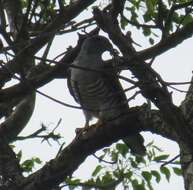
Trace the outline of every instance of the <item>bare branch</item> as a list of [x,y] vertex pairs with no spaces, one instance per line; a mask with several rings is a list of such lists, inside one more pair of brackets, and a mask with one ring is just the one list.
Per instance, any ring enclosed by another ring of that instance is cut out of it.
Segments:
[[[153,69],[143,62],[143,59],[140,59],[140,57],[137,57],[137,54],[134,48],[128,43],[127,39],[120,29],[117,21],[113,20],[108,12],[103,12],[96,8],[94,11],[94,15],[97,22],[100,27],[106,32],[107,32],[112,41],[118,46],[123,55],[125,59],[129,58],[136,55],[136,60],[132,61],[134,62],[127,61],[128,69],[136,76],[139,81],[138,84],[141,90],[141,94],[146,98],[151,100],[160,110],[163,115],[163,118],[170,126],[176,126],[172,128],[178,133],[180,139],[186,143],[191,146],[193,145],[193,141],[187,140],[192,138],[192,132],[184,116],[179,108],[173,104],[171,96],[164,81],[161,79],[160,75],[153,70]],[[193,32],[193,27],[189,25],[185,25],[188,26],[191,31]],[[188,35],[183,33],[183,38],[184,40],[184,35]],[[179,32],[184,32],[184,29]],[[178,43],[179,39],[177,38]]]
[[[84,2],[81,1],[83,0],[79,0],[69,6],[64,8],[61,13],[56,16],[52,23],[49,24],[40,35],[35,38],[26,44],[26,45],[17,55],[14,60],[13,60],[6,64],[6,68],[10,71],[12,71],[12,73],[19,72],[20,67],[25,63],[31,61],[27,58],[31,57],[51,39],[59,29],[63,27],[63,26],[74,18],[87,7],[92,4],[96,0],[84,0]],[[7,74],[3,72],[3,77],[4,78],[0,79],[1,82],[5,80],[6,81],[11,77],[9,72],[8,74]]]
[[131,58],[131,60],[136,58],[137,57],[140,59],[144,60],[149,59],[153,57],[155,57],[169,50],[170,50],[175,47],[181,43],[185,40],[191,37],[192,37],[193,33],[193,21],[192,21],[180,29],[176,32],[168,36],[168,37],[161,41],[157,44],[151,47],[146,49],[139,52],[138,52],[136,57]]

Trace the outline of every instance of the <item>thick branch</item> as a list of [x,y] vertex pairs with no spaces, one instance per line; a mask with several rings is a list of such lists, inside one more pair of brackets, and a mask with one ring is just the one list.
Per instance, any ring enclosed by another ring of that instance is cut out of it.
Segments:
[[[171,94],[169,93],[165,84],[158,73],[155,72],[151,67],[144,63],[144,61],[137,57],[133,62],[129,62],[129,58],[127,62],[128,68],[136,77],[139,81],[138,84],[141,90],[142,95],[146,98],[152,101],[160,110],[164,119],[169,125],[173,126],[173,130],[177,132],[181,140],[192,146],[193,144],[189,139],[192,139],[192,133],[190,128],[184,116],[179,108],[174,105],[172,101]],[[94,15],[96,20],[98,24],[104,31],[108,33],[109,36],[112,40],[119,48],[123,55],[126,59],[133,56],[137,56],[136,50],[130,46],[126,36],[122,33],[120,29],[117,21],[113,20],[108,12],[103,12],[96,8],[94,11]]]
[[21,26],[23,18],[22,11],[21,1],[19,0],[13,0],[15,1],[9,0],[5,0],[3,4],[7,14],[9,24],[10,28],[10,31],[13,36],[14,40],[16,38]]
[[18,104],[16,108],[8,118],[1,124],[0,125],[0,139],[4,139],[8,142],[13,141],[21,131],[26,125],[31,117],[32,114],[34,109],[35,95],[34,91],[33,94],[25,98]]
[[192,127],[193,127],[193,77],[192,77],[190,86],[188,90],[188,92],[184,100],[181,105],[181,108],[184,114]]
[[78,43],[76,47],[69,50],[63,58],[58,62],[56,66],[51,67],[53,66],[43,65],[37,66],[31,70],[36,70],[36,71],[33,75],[33,77],[27,77],[26,80],[18,84],[2,90],[0,90],[0,104],[1,102],[5,103],[5,102],[10,100],[10,98],[19,97],[23,97],[28,94],[32,92],[36,89],[44,85],[49,82],[55,78],[58,78],[58,76],[65,78],[67,77],[67,69],[68,67],[73,61],[77,55],[83,42],[86,37],[98,34],[98,28],[97,28],[93,30],[88,34],[84,36],[82,35],[81,35],[78,41]]
[[43,47],[46,43],[52,39],[56,32],[66,24],[78,15],[86,8],[94,2],[96,0],[83,0],[85,1],[79,0],[69,6],[65,7],[60,13],[54,20],[54,21],[49,24],[41,34],[26,45],[17,55],[13,60],[6,64],[7,72],[4,70],[0,70],[0,80],[2,84],[3,82],[1,81],[7,81],[12,76],[9,71],[12,71],[12,73],[18,72],[20,68],[21,65],[25,64],[24,58],[28,59],[27,58],[32,56]]
[[27,48],[33,55],[36,52],[48,42],[55,34],[55,33],[67,23],[77,16],[85,9],[90,5],[96,1],[97,0],[87,0],[81,1],[83,0],[79,0],[69,6],[65,7],[64,7],[60,13],[45,29],[38,37],[33,40]]
[[[21,185],[20,190],[37,190],[44,189],[49,190],[55,185],[62,182],[66,177],[71,175],[86,158],[87,156],[104,147],[107,146],[116,141],[127,136],[127,134],[131,134],[136,131],[141,130],[152,130],[153,132],[160,131],[159,135],[160,133],[168,137],[169,134],[172,139],[175,139],[175,135],[169,131],[168,126],[164,124],[160,117],[159,111],[154,111],[147,117],[140,116],[147,113],[147,111],[143,106],[140,108],[134,108],[130,109],[129,114],[124,118],[122,123],[118,126],[113,126],[113,122],[109,123],[104,126],[98,126],[98,127],[94,125],[86,132],[77,136],[70,145],[63,150],[58,157],[53,160],[49,162],[41,169],[27,178]],[[152,119],[151,123],[148,121]],[[15,190],[14,188],[10,190]]]
[[20,167],[18,159],[17,159],[15,154],[5,140],[4,142],[2,138],[1,137],[0,146],[0,189],[4,190],[11,186],[12,187],[17,187],[17,183],[20,183],[24,178],[22,175],[22,171]]
[[151,47],[137,53],[139,54],[136,56],[140,59],[144,60],[152,58],[157,56],[175,47],[181,43],[185,40],[191,37],[192,37],[193,33],[193,21],[189,23],[176,32],[172,34],[165,38],[157,44]]

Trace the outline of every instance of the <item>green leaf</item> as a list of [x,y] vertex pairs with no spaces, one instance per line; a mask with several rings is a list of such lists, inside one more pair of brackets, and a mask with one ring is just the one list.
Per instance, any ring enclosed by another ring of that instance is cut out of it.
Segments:
[[80,179],[73,179],[70,181],[70,185],[76,185],[80,183]]
[[93,177],[97,175],[101,170],[102,169],[104,168],[100,165],[98,165],[95,169],[92,174]]
[[177,161],[172,162],[177,165],[181,165],[181,163],[178,159]]
[[184,15],[183,25],[185,25],[191,22],[192,22],[193,19],[191,15],[186,15],[185,17]]
[[152,178],[152,174],[151,173],[147,171],[144,171],[141,173],[142,175],[145,179],[145,180],[149,182]]
[[134,190],[146,190],[145,185],[144,183],[139,184],[139,182],[135,179],[136,180],[132,180],[131,183]]
[[157,183],[159,183],[161,179],[161,176],[158,171],[154,170],[152,170],[151,173],[155,178]]
[[164,174],[168,182],[169,182],[171,175],[170,171],[167,167],[161,166],[160,169],[161,173]]
[[178,13],[174,12],[173,15],[172,19],[174,19],[172,20],[178,24],[181,23],[181,19]]
[[152,45],[155,43],[153,38],[149,38],[149,43]]
[[181,168],[175,167],[172,168],[175,174],[179,176],[182,176],[182,172]]
[[36,157],[32,159],[34,160],[34,162],[38,163],[36,164],[41,164],[43,162],[39,159],[41,158]]
[[116,146],[116,148],[120,154],[121,154],[124,158],[129,151],[128,150],[128,149],[127,145],[122,143],[117,143]]
[[102,178],[102,183],[106,183],[109,182],[107,183],[112,182],[115,180],[113,180],[113,176],[108,172],[106,172],[104,176]]
[[161,152],[163,152],[163,150],[159,147],[155,145],[151,146],[158,151]]
[[33,166],[34,168],[34,164],[33,160],[25,160],[21,165],[23,170],[26,172],[28,172],[32,171]]
[[153,0],[146,0],[146,4],[148,12],[151,14],[153,14],[154,10],[154,5]]
[[17,154],[17,159],[20,161],[22,157],[22,151],[20,150]]
[[128,24],[127,20],[123,17],[122,16],[120,20],[121,28],[124,29],[125,29],[125,28]]
[[113,162],[117,162],[118,158],[118,153],[114,151],[110,153],[112,154],[110,155],[111,159]]
[[146,161],[143,156],[136,156],[135,160],[137,163],[141,163],[146,164]]
[[75,179],[74,177],[74,179],[69,177],[65,179],[66,184],[68,184],[68,186],[69,190],[71,190],[75,189],[78,184],[80,184],[80,179]]
[[133,172],[131,171],[127,171],[129,172],[124,173],[124,177],[127,177],[125,178],[130,179],[133,174]]
[[89,187],[83,186],[81,190],[91,190],[91,188]]
[[131,166],[134,168],[138,168],[138,166],[137,162],[136,162],[132,160],[131,161]]
[[150,14],[149,13],[145,13],[143,16],[144,21],[147,22],[152,21],[152,18]]
[[145,36],[149,36],[151,34],[151,30],[148,28],[143,28],[143,33]]
[[147,185],[149,189],[149,190],[153,190],[152,184],[151,184],[149,180],[147,183]]
[[168,154],[164,154],[159,156],[154,157],[154,159],[152,160],[157,161],[165,160],[170,156]]
[[110,148],[104,148],[103,150],[104,154],[106,154],[110,152]]
[[145,146],[147,147],[151,147],[154,143],[153,139],[152,141],[151,141]]

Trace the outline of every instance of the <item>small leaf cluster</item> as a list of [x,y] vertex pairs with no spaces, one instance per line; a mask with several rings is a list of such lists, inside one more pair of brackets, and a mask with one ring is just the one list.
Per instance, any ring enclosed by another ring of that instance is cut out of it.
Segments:
[[[181,177],[181,170],[179,166],[179,162],[165,164],[169,157],[169,154],[164,154],[162,150],[151,142],[147,146],[147,153],[144,157],[131,154],[129,148],[123,143],[117,143],[108,148],[106,148],[99,152],[100,156],[94,156],[97,157],[99,162],[92,173],[91,178],[83,182],[79,179],[75,178],[69,178],[64,182],[69,188],[71,190],[81,189],[82,190],[101,189],[114,190],[121,186],[123,189],[144,190],[154,190],[153,185],[160,182],[163,177],[164,177],[169,181],[173,173]],[[156,167],[153,166],[156,164]],[[175,164],[175,167],[172,165]]]
[[[25,160],[20,164],[21,168],[23,171],[24,172],[29,173],[33,171],[34,168],[35,170],[35,167],[37,164],[40,165],[42,164],[42,160],[41,162],[40,158],[33,156],[32,158]],[[22,156],[22,151],[19,151],[17,154],[17,156],[18,160],[22,161],[21,160]]]
[[142,31],[143,35],[149,39],[149,44],[154,44],[155,39],[159,36],[161,31],[163,37],[169,34],[178,30],[182,27],[193,21],[193,5],[189,4],[184,0],[170,0],[166,1],[154,0],[132,0],[127,2],[123,14],[121,15],[120,24],[124,31],[126,27],[131,25]]

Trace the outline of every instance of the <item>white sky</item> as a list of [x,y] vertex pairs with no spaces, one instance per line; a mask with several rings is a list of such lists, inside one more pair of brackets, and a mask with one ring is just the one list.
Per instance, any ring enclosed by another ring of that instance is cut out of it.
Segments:
[[[58,130],[64,136],[64,140],[67,144],[71,142],[75,135],[75,129],[84,125],[84,119],[82,111],[64,107],[56,103],[49,100],[43,96],[37,95],[37,100],[34,113],[27,127],[22,133],[22,135],[30,134],[39,128],[42,122],[48,126],[52,130],[60,118],[62,118],[62,122]],[[169,81],[189,81],[192,75],[193,65],[193,56],[192,52],[193,46],[193,39],[189,39],[179,46],[156,58],[154,64],[154,68],[160,73],[164,80]],[[17,150],[23,149],[24,159],[29,158],[32,156],[39,156],[42,160],[47,161],[55,157],[58,150],[58,148],[55,143],[52,143],[53,146],[49,146],[45,142],[41,144],[36,140],[25,140],[25,141],[17,143]],[[69,94],[66,85],[66,80],[55,80],[39,90],[57,99],[72,104],[76,104]],[[161,147],[174,158],[178,153],[178,147],[175,143],[155,135],[151,135],[149,132],[144,134],[147,143],[153,139],[157,145]],[[65,48],[76,43],[77,39],[77,34],[70,34],[56,40],[54,45],[50,53],[50,57],[54,57],[66,49]],[[161,184],[155,185],[155,190],[169,189],[184,190],[182,179],[174,175],[169,184],[166,180],[162,180]],[[94,158],[89,157],[84,164],[82,164],[77,174],[86,177],[94,166]],[[178,106],[185,94],[174,91],[173,93],[174,101]],[[133,37],[137,38],[136,42],[145,46],[146,42],[141,40],[140,34]],[[142,100],[138,97],[135,101],[131,102],[131,105],[141,104]],[[187,89],[187,85],[185,88],[179,87],[182,89]]]
[[[42,122],[46,124],[52,130],[56,124],[59,119],[62,118],[62,122],[59,129],[58,129],[64,137],[64,140],[67,144],[72,141],[75,135],[75,129],[84,125],[84,118],[81,110],[76,110],[69,108],[64,107],[43,97],[38,94],[37,99],[36,107],[32,118],[27,128],[23,132],[22,134],[29,134],[35,130],[37,130]],[[162,76],[164,80],[171,81],[186,81],[190,80],[192,74],[193,66],[193,55],[191,51],[193,47],[193,39],[189,39],[180,45],[176,48],[169,51],[156,59],[154,67]],[[23,158],[29,158],[34,155],[39,156],[42,160],[47,161],[55,156],[57,152],[57,149],[54,142],[52,148],[45,143],[40,144],[40,141],[31,140],[27,140],[17,144],[19,149],[23,150],[25,157]],[[40,90],[53,97],[60,100],[72,104],[76,104],[72,98],[69,94],[66,85],[66,80],[55,80],[42,88]],[[152,135],[149,133],[145,133],[146,144],[153,139],[158,146],[159,146],[173,157],[178,154],[178,147],[175,143],[165,139],[157,135]],[[174,175],[169,184],[166,180],[162,180],[161,184],[155,185],[155,190],[169,189],[171,188],[179,190],[183,190],[183,183],[181,178]],[[94,162],[92,157],[89,157],[83,165],[81,165],[80,170],[76,173],[82,176],[88,176],[89,172],[94,166]],[[76,42],[76,36],[74,37],[71,36],[71,38],[66,37],[61,45],[61,41],[57,42],[54,54],[58,54],[64,46],[64,42],[66,44],[70,44],[72,40]],[[174,100],[176,104],[179,104],[184,97],[185,94],[174,91],[173,94]],[[136,100],[133,105],[141,103],[140,100]]]

